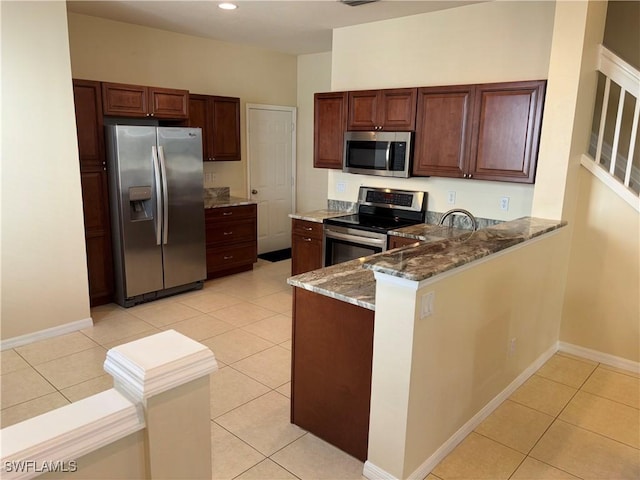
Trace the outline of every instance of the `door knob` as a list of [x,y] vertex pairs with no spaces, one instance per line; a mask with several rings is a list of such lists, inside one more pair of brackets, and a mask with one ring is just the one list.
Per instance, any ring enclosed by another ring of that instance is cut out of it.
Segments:
[[256,189],[252,189],[251,193],[254,195],[259,193],[258,192]]

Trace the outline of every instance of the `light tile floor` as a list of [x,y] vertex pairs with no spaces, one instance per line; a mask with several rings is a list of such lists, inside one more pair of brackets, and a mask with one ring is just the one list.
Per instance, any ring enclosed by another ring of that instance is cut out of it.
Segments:
[[[74,333],[1,352],[1,400],[0,425],[4,427],[110,388],[113,383],[102,367],[108,348],[171,328],[209,346],[215,353],[220,369],[211,376],[211,422],[213,473],[215,479],[362,479],[362,463],[303,430],[289,423],[291,340],[291,288],[285,283],[290,271],[290,261],[271,263],[260,260],[253,271],[207,282],[204,289],[127,309],[110,304],[93,309],[94,326]],[[564,354],[557,354],[470,434],[428,475],[427,480],[472,479],[640,479],[640,378],[634,374]]]

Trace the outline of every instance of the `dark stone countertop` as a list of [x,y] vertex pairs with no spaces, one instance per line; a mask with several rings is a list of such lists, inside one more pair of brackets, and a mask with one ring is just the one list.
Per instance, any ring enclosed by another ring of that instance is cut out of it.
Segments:
[[519,219],[502,223],[474,232],[467,230],[451,228],[434,225],[422,225],[396,230],[393,234],[421,240],[420,244],[407,246],[295,276],[288,279],[290,285],[334,298],[375,311],[375,285],[374,270],[409,280],[420,281],[470,263],[476,260],[565,226],[566,222],[528,217]]

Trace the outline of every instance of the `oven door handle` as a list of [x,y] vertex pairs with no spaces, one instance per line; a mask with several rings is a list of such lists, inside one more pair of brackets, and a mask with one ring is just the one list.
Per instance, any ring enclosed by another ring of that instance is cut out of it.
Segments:
[[384,250],[387,242],[386,238],[384,239],[379,239],[367,237],[356,236],[348,234],[344,234],[337,232],[329,230],[325,230],[325,237],[330,238],[351,242],[357,244],[382,248]]

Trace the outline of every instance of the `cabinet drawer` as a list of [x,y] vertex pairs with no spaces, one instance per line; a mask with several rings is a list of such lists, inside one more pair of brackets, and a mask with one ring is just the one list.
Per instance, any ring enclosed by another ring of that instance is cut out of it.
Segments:
[[210,248],[207,249],[206,259],[207,263],[207,273],[228,269],[245,264],[251,264],[255,262],[257,257],[257,252],[256,243],[237,246]]
[[312,238],[318,239],[322,239],[323,235],[323,224],[321,223],[295,219],[293,219],[292,232],[295,235],[299,235]]
[[205,210],[205,216],[207,221],[214,219],[226,219],[230,220],[240,218],[255,217],[257,213],[256,204],[246,205],[226,207],[212,208]]
[[220,244],[231,243],[250,242],[255,240],[256,236],[256,227],[255,222],[251,219],[246,220],[232,221],[220,221],[208,223],[206,227],[206,238],[207,244]]

